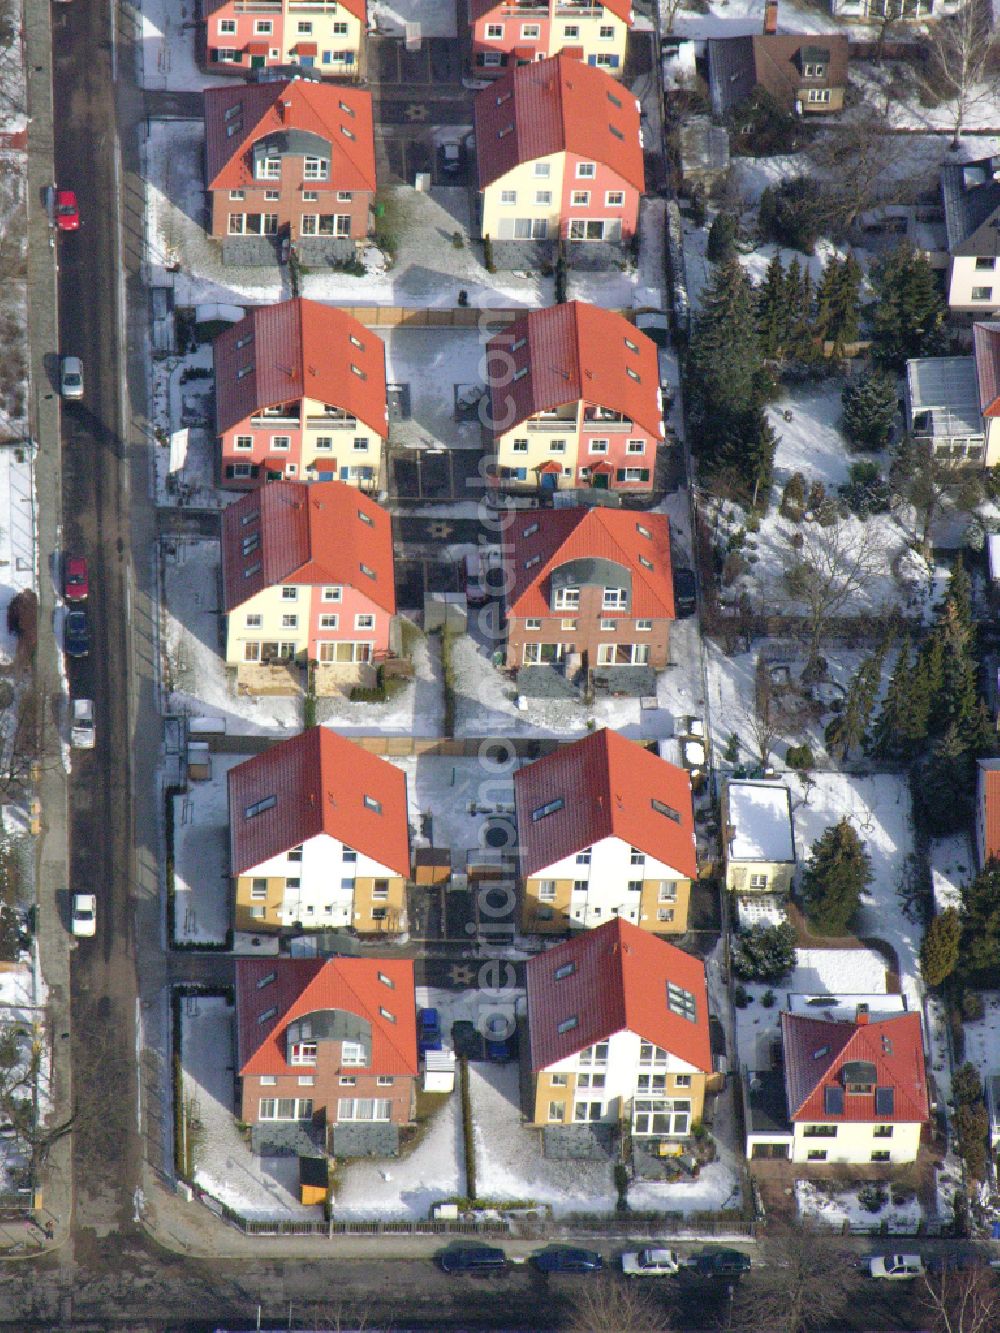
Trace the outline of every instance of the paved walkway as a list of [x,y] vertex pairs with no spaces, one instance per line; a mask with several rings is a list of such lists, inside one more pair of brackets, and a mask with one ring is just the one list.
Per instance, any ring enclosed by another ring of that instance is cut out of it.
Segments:
[[[29,418],[37,448],[35,461],[39,612],[36,671],[40,698],[51,700],[62,691],[57,659],[61,649],[54,636],[56,585],[50,570],[50,557],[60,549],[62,516],[61,413],[53,376],[58,343],[58,282],[55,236],[42,203],[44,189],[54,181],[51,15],[48,0],[25,0],[23,29],[28,111],[28,320],[30,379]],[[43,973],[49,987],[49,1014],[53,1061],[50,1127],[68,1121],[73,1103],[70,1058],[70,941],[58,909],[67,885],[67,775],[58,762],[42,763],[38,791],[42,814],[42,833],[38,842],[37,937]],[[44,1175],[44,1195],[37,1216],[43,1227],[50,1226],[54,1246],[68,1239],[73,1207],[72,1138],[66,1135],[53,1146]],[[43,754],[59,755],[60,745],[53,710],[45,709]],[[31,1245],[43,1236],[36,1226],[25,1229]]]

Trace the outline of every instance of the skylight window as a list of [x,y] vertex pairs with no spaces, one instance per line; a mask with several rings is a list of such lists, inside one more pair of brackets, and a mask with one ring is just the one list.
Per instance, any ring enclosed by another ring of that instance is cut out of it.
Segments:
[[351,371],[358,377],[363,380],[367,380],[367,374],[363,369],[352,363],[351,366]]
[[396,1016],[391,1011],[380,1005],[379,1010],[380,1015],[386,1020],[391,1023],[396,1023]]
[[679,824],[681,820],[680,814],[676,809],[665,802],[656,798],[651,798],[651,805],[653,810]]
[[557,1026],[557,1032],[563,1034],[572,1030],[578,1026],[578,1016],[574,1015],[561,1021]]
[[632,379],[637,382],[641,382],[641,377],[637,372],[630,367],[626,367],[626,374]]
[[277,980],[277,974],[275,971],[271,971],[256,982],[256,989],[260,990]]
[[258,1023],[263,1024],[277,1016],[278,1008],[274,1006],[260,1014],[258,1018]]
[[357,515],[360,521],[371,527],[375,527],[375,521],[370,515],[359,509]]
[[250,805],[245,808],[245,819],[251,819],[266,811],[275,807],[277,803],[277,796],[272,794],[265,797]]
[[577,965],[575,961],[571,961],[556,968],[554,976],[556,980],[564,979],[574,974],[577,970]]
[[638,558],[640,565],[650,571],[653,571],[654,567],[652,562],[646,557],[641,554]]
[[514,341],[510,348],[511,352],[516,352],[518,351],[527,345],[527,338],[522,336]]
[[377,577],[375,572],[372,568],[362,562],[359,567],[361,572],[369,578],[375,581]]
[[250,511],[241,518],[241,526],[246,526],[254,522],[258,521],[260,516],[259,511],[255,509]]
[[260,561],[256,561],[244,569],[244,577],[249,578],[260,572],[262,566]]
[[526,570],[538,565],[540,562],[540,555],[536,554],[528,558],[524,563],[524,567]]
[[378,799],[365,793],[363,800],[364,807],[378,814],[382,814],[383,809],[382,804]]
[[648,540],[652,540],[652,534],[650,530],[639,522],[636,526],[637,533]]
[[607,95],[608,100],[616,107],[620,110],[622,107],[622,101],[615,95],[609,91]]
[[378,971],[377,976],[379,981],[390,989],[395,989],[395,983],[388,975],[381,971]]
[[610,133],[619,140],[624,141],[624,135],[622,131],[612,124],[609,124]]
[[514,371],[512,378],[514,381],[518,381],[528,375],[528,367],[523,367]]
[[539,531],[539,524],[536,522],[531,524],[523,530],[522,537],[526,539],[533,535]]
[[689,991],[668,981],[667,986],[667,995],[668,1007],[671,1012],[692,1022],[697,1020],[695,996]]
[[546,817],[560,810],[564,807],[564,799],[560,797],[552,800],[538,807],[533,810],[531,816],[533,822],[537,822]]

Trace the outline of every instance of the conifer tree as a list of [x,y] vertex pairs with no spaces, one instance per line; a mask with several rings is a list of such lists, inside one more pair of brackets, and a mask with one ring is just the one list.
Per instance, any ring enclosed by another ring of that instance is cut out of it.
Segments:
[[920,955],[921,973],[926,984],[933,987],[941,985],[954,971],[958,962],[962,930],[961,919],[957,908],[951,907],[943,910],[930,921],[921,946]]
[[843,427],[847,438],[859,449],[880,450],[889,443],[898,406],[896,381],[892,375],[877,367],[869,367],[847,383],[842,391]]
[[822,935],[841,936],[848,932],[858,911],[861,893],[872,880],[871,861],[854,827],[844,818],[825,831],[812,847],[811,858],[803,877],[802,890],[806,914],[812,928]]
[[902,641],[886,693],[874,725],[872,753],[882,759],[904,759],[914,756],[927,736],[929,704],[925,675],[918,671],[913,659],[911,641],[907,635]]
[[762,355],[770,361],[782,358],[788,340],[789,322],[784,270],[779,252],[776,252],[768,264],[763,283],[756,293],[757,325]]
[[713,219],[708,232],[706,255],[709,261],[715,263],[726,263],[736,257],[737,220],[731,213],[719,212]]
[[876,652],[868,655],[863,659],[849,684],[841,711],[827,729],[826,740],[838,758],[843,759],[853,749],[862,747],[866,739],[868,727],[878,695],[887,644],[883,643]]
[[914,766],[911,775],[911,789],[915,822],[929,837],[945,837],[963,827],[971,819],[972,805],[971,794],[974,789],[974,761],[958,726],[952,723],[933,743],[925,757]]
[[892,251],[873,267],[870,278],[875,297],[872,316],[872,334],[876,359],[884,366],[900,371],[908,358],[932,354],[939,348],[945,309],[935,275],[928,261],[909,244],[904,244]]
[[845,345],[856,341],[859,334],[861,269],[851,253],[842,260],[834,255],[825,266],[816,293],[817,312],[816,316],[817,330],[821,339],[834,343],[834,355],[842,358]]

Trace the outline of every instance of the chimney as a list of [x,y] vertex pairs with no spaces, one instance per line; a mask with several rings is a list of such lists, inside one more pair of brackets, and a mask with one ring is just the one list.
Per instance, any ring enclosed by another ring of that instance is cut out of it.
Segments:
[[867,1003],[859,1003],[856,1008],[856,1025],[863,1026],[869,1024],[869,1007]]
[[778,0],[766,0],[764,17],[763,32],[766,35],[775,35],[777,31],[778,15]]

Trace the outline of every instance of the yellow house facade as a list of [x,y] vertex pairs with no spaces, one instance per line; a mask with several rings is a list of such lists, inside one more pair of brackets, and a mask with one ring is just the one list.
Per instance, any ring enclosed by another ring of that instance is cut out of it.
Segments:
[[[567,154],[556,153],[517,165],[500,179],[485,188],[481,196],[481,233],[497,240],[515,239],[515,231],[527,230],[527,236],[518,235],[516,239],[557,239],[560,234],[560,223]],[[515,219],[526,221],[516,228]]]
[[[576,1107],[591,1103],[593,1074],[591,1069],[546,1070],[536,1075],[534,1084],[533,1123],[539,1129],[554,1124],[572,1124],[576,1119]],[[669,1127],[664,1124],[664,1132],[683,1137],[689,1124],[700,1122],[703,1117],[707,1075],[700,1071],[654,1073],[651,1065],[648,1073],[637,1070],[636,1083],[647,1078],[651,1096],[655,1086],[657,1096],[671,1103]],[[646,1116],[646,1112],[636,1108],[646,1097],[645,1091],[640,1095],[634,1086],[611,1099],[602,1119],[630,1125],[635,1115]],[[642,1119],[641,1128],[652,1132],[655,1122]],[[673,1106],[679,1102],[685,1107],[675,1114]],[[683,1115],[691,1118],[686,1124],[682,1119]]]
[[891,1124],[853,1123],[829,1124],[794,1124],[791,1161],[802,1164],[878,1164],[897,1165],[913,1162],[919,1152],[922,1124],[896,1122]]

